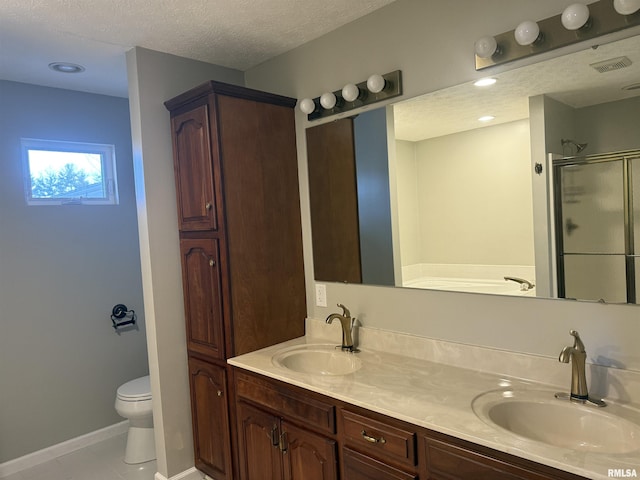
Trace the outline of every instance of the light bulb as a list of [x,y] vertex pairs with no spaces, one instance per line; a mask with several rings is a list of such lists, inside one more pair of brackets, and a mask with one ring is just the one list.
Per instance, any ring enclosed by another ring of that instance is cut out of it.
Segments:
[[384,89],[386,82],[382,76],[378,74],[374,74],[369,77],[367,81],[367,89],[373,93],[378,93]]
[[321,95],[320,99],[320,103],[323,108],[329,110],[335,107],[337,101],[336,97],[333,93],[329,92],[326,92]]
[[630,15],[640,10],[640,0],[614,0],[613,3],[614,8],[619,14],[624,15]]
[[351,83],[344,86],[342,90],[342,96],[346,101],[351,102],[356,100],[360,95],[360,91],[358,87],[354,84]]
[[561,18],[562,25],[568,30],[578,30],[587,24],[590,16],[589,9],[586,5],[579,3],[575,3],[568,6],[562,13]]
[[312,113],[315,109],[315,104],[313,100],[309,98],[305,98],[299,101],[299,107],[302,112],[308,115]]
[[523,46],[531,45],[537,41],[540,36],[540,32],[539,27],[537,23],[532,21],[524,21],[517,26],[515,30],[515,38],[517,43]]
[[492,36],[486,36],[479,39],[475,42],[475,52],[478,57],[483,58],[490,58],[497,52],[498,48],[496,39]]

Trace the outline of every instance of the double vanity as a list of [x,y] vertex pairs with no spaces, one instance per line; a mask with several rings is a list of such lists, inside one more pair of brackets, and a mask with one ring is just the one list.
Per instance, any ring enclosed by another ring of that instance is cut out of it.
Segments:
[[[423,341],[423,349],[434,349],[433,341],[374,330],[360,329],[361,340],[357,354],[340,350],[339,327],[308,319],[306,336],[227,360],[233,366],[237,399],[241,471],[254,478],[248,470],[258,457],[264,468],[264,449],[255,444],[258,430],[271,439],[272,453],[280,456],[278,468],[290,472],[303,467],[309,478],[332,479],[331,469],[339,469],[342,478],[437,479],[471,478],[510,479],[610,478],[615,474],[632,475],[640,470],[640,410],[635,406],[607,400],[607,407],[601,408],[556,398],[556,392],[570,390],[571,366],[560,364],[566,374],[566,385],[546,384],[520,376],[518,371],[490,373],[481,365],[476,368],[462,367],[466,355],[473,356],[475,347],[452,344],[441,345],[438,362],[410,356]],[[492,351],[496,365],[505,365],[514,360],[509,353]],[[523,372],[534,368],[521,357],[515,359]],[[311,458],[319,463],[314,467],[308,464]],[[302,432],[313,439],[299,437]]]

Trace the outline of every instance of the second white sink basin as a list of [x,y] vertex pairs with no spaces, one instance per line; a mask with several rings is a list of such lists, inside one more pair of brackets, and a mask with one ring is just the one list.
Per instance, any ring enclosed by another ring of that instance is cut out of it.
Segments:
[[322,375],[345,375],[356,371],[361,368],[362,363],[355,353],[344,352],[332,345],[311,344],[287,348],[277,353],[271,358],[274,365],[280,366],[296,372],[302,373]]
[[483,394],[474,399],[472,406],[477,416],[487,424],[499,427],[519,436],[558,447],[581,451],[596,452],[608,454],[622,454],[640,451],[640,414],[636,410],[612,404],[602,408],[593,407],[554,398],[553,392],[520,390],[522,391],[494,391]]

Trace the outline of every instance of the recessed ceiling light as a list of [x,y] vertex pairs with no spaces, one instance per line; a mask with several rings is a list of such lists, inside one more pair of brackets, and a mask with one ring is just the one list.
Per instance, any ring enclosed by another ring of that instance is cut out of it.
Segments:
[[490,115],[486,115],[488,116],[483,116],[479,118],[478,117],[478,121],[483,122],[487,122],[491,121],[495,119],[495,117]]
[[475,82],[474,83],[475,86],[482,87],[494,85],[497,81],[495,78],[482,78],[484,79],[480,79]]
[[48,65],[51,70],[62,73],[80,73],[85,71],[85,67],[76,64],[64,62],[55,62]]

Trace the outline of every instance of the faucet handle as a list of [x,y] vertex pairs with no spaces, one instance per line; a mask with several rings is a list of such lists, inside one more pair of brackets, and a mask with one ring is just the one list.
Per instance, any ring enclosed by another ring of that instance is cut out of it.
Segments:
[[586,352],[585,347],[580,337],[578,332],[574,330],[570,330],[570,335],[574,337],[574,348],[579,351],[582,352]]
[[352,317],[348,308],[342,304],[338,303],[337,306],[341,308],[343,311],[343,316],[348,318]]

